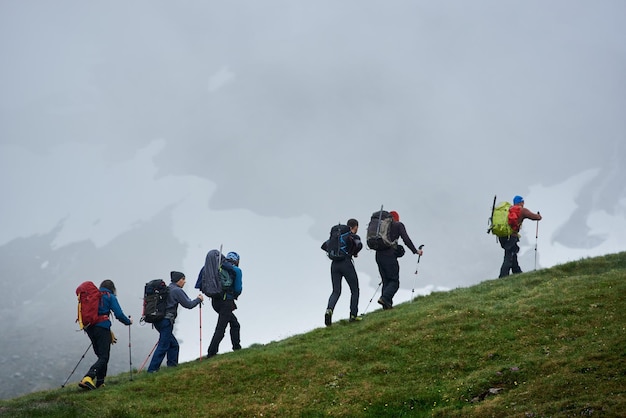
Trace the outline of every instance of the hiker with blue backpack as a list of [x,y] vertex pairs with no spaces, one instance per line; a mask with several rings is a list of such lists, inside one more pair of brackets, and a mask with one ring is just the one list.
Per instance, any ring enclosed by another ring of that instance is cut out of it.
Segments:
[[184,308],[191,309],[203,302],[203,294],[199,294],[195,299],[191,300],[183,289],[186,282],[186,278],[184,274],[173,270],[170,274],[171,280],[169,287],[165,312],[165,317],[159,321],[153,324],[159,333],[159,338],[156,349],[154,353],[148,368],[148,373],[152,373],[159,370],[163,360],[167,357],[167,367],[174,367],[178,365],[179,355],[179,344],[173,333],[174,324],[177,316],[178,305],[182,305]]
[[107,373],[111,345],[117,342],[111,330],[112,324],[109,317],[112,311],[117,320],[128,326],[132,325],[132,320],[124,314],[116,296],[116,289],[112,280],[107,279],[102,282],[99,289],[100,294],[100,300],[98,306],[98,315],[101,319],[97,322],[89,325],[84,328],[89,337],[98,360],[92,365],[91,365],[87,373],[79,383],[79,387],[88,390],[92,390],[102,387]]
[[524,207],[524,200],[522,196],[516,195],[513,200],[513,205],[509,207],[508,212],[507,220],[510,231],[508,235],[498,237],[499,242],[504,251],[504,257],[499,276],[501,278],[508,276],[511,271],[514,274],[523,273],[518,262],[517,255],[520,249],[518,244],[520,237],[519,232],[524,219],[529,219],[537,221],[541,220],[542,216],[539,212],[535,213]]
[[342,278],[345,278],[351,292],[349,322],[360,321],[362,318],[358,316],[359,286],[357,273],[353,261],[353,257],[358,257],[359,252],[363,246],[361,239],[357,234],[358,228],[358,221],[352,218],[348,220],[346,225],[339,224],[332,227],[329,239],[322,244],[321,249],[327,252],[328,257],[332,260],[331,265],[331,274],[332,292],[329,298],[325,315],[325,325],[329,327],[332,323],[332,315],[341,293]]
[[219,250],[211,250],[207,255],[204,266],[200,272],[196,288],[201,288],[202,292],[211,297],[212,308],[218,315],[216,327],[207,351],[207,359],[216,356],[219,350],[219,346],[225,335],[227,326],[230,326],[230,336],[233,350],[241,350],[240,335],[240,324],[233,311],[238,308],[235,302],[242,292],[242,271],[239,267],[240,257],[237,252],[228,252],[225,258]]
[[[382,282],[382,294],[377,302],[386,310],[393,308],[393,298],[399,289],[400,284],[399,279],[400,269],[398,259],[404,255],[405,252],[404,247],[396,243],[400,237],[406,246],[411,250],[413,254],[422,255],[424,250],[416,248],[409,236],[404,225],[400,220],[399,214],[395,211],[391,211],[387,213],[391,216],[392,221],[389,227],[388,235],[387,239],[394,244],[385,248],[383,246],[376,248],[375,259],[378,267]],[[375,220],[377,213],[374,213],[371,220]],[[368,238],[368,245],[371,243]]]

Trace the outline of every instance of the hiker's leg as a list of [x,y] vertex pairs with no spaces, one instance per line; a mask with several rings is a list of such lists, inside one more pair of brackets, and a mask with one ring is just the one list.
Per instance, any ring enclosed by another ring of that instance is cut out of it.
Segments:
[[518,260],[518,255],[520,248],[518,244],[520,238],[516,237],[512,237],[513,244],[512,246],[511,253],[512,251],[511,260],[511,266],[512,272],[513,274],[517,274],[522,273],[522,271],[519,265]]
[[106,331],[103,334],[103,349],[101,353],[101,357],[102,361],[101,366],[96,376],[97,381],[103,382],[107,374],[108,370],[108,364],[110,357],[110,352],[112,341],[111,333],[110,329],[102,329]]
[[207,352],[208,357],[215,356],[218,352],[220,343],[224,337],[226,328],[230,319],[230,315],[233,313],[229,305],[224,301],[220,299],[212,299],[212,303],[215,310],[218,311],[218,319],[214,333]]
[[172,333],[173,331],[173,326],[172,322],[168,319],[164,319],[154,325],[158,332],[159,330],[159,338],[158,343],[148,368],[148,372],[154,372],[159,370],[160,366],[168,351]]
[[346,267],[345,276],[346,281],[349,287],[351,292],[350,307],[350,316],[358,316],[358,309],[359,295],[360,293],[359,288],[358,277],[353,263],[350,260],[349,263]]
[[[174,367],[178,365],[179,351],[179,344],[176,338],[172,332],[170,339],[169,347],[167,351],[167,363],[166,363],[168,367]],[[172,328],[173,331],[173,325]]]
[[384,256],[382,252],[376,250],[375,258],[378,268],[381,279],[382,284],[381,297],[383,299],[388,303],[390,302],[384,298],[384,296],[388,283],[387,261],[387,257]]
[[[233,350],[241,349],[240,338],[240,324],[236,316],[234,314],[232,309],[230,315],[229,323],[230,327],[230,334],[232,345]],[[229,301],[232,302],[232,306],[234,309],[234,301]]]
[[[94,336],[92,331],[94,327],[89,327],[85,330],[92,344],[92,348],[94,352],[94,353],[98,358],[98,350],[96,342],[97,342]],[[97,360],[96,362],[92,364],[89,368],[87,373],[84,375],[90,377],[95,380],[95,372],[92,371],[94,371],[97,364]]]
[[90,338],[92,338],[94,352],[98,358],[89,371],[87,375],[93,379],[99,380],[103,380],[106,375],[110,353],[111,337],[110,329],[96,326],[93,326],[90,332]]
[[396,257],[392,255],[384,257],[384,267],[386,274],[386,278],[387,286],[384,287],[382,294],[385,301],[391,305],[394,296],[399,288],[399,265]]
[[501,245],[504,250],[504,256],[500,271],[499,278],[502,278],[508,276],[513,264],[513,256],[511,242],[511,237],[500,237],[499,240]]
[[335,307],[341,294],[341,285],[342,275],[340,265],[344,261],[333,261],[331,264],[331,274],[332,292],[329,298],[327,308],[328,309],[334,310]]

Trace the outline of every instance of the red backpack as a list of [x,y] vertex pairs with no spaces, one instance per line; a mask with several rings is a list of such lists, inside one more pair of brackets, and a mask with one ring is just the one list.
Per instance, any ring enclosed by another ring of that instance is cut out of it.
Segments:
[[78,300],[78,316],[76,322],[78,322],[81,330],[109,319],[109,315],[98,315],[98,308],[101,302],[102,293],[109,293],[107,292],[101,292],[95,284],[91,281],[87,281],[80,284],[76,289],[76,293]]
[[522,207],[518,205],[514,205],[509,208],[508,219],[508,224],[509,224],[515,233],[519,232],[520,226],[519,220]]

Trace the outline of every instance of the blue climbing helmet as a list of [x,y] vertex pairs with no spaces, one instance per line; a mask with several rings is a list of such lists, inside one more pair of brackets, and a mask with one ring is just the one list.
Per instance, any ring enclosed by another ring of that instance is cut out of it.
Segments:
[[239,254],[235,252],[229,252],[226,256],[226,260],[229,261],[237,263],[239,262],[240,258]]

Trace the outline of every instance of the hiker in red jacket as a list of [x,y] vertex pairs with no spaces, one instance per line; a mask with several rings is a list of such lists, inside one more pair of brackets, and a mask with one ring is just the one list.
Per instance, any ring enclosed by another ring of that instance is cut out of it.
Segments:
[[514,274],[522,273],[517,259],[517,255],[520,249],[518,244],[520,236],[519,231],[522,225],[523,219],[529,219],[539,221],[542,217],[539,212],[534,213],[524,207],[524,198],[518,195],[513,198],[513,205],[509,210],[509,224],[513,230],[512,236],[498,237],[501,247],[505,250],[503,263],[501,267],[499,278],[507,277],[510,271]]

